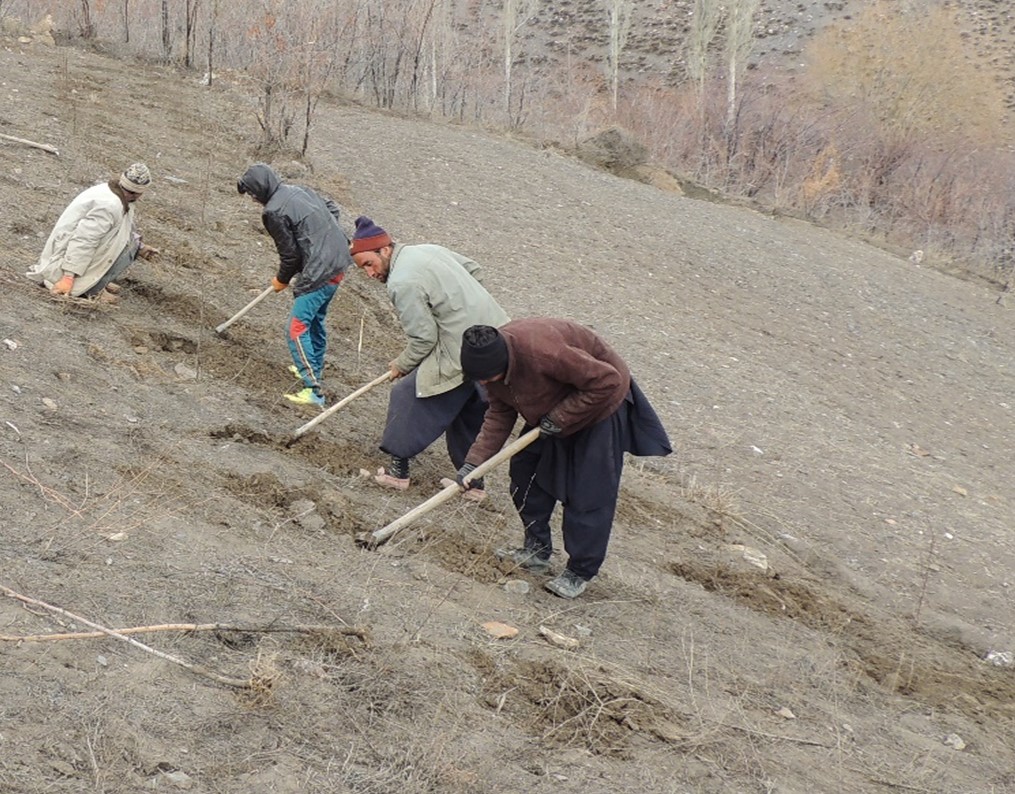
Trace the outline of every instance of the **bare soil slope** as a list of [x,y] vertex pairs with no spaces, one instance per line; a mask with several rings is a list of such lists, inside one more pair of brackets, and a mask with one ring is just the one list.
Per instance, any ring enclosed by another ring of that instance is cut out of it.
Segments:
[[[409,493],[383,493],[359,473],[383,463],[376,446],[387,406],[383,387],[363,396],[294,444],[291,433],[309,419],[281,398],[292,384],[283,335],[287,296],[272,297],[221,336],[212,330],[266,286],[275,266],[273,246],[234,183],[252,157],[253,116],[240,89],[83,51],[0,40],[0,133],[57,145],[59,156],[0,139],[0,420],[0,729],[0,792],[357,792],[996,792],[1015,791],[1015,673],[984,658],[1015,649],[1013,618],[1012,319],[989,290],[824,231],[662,193],[504,138],[336,105],[319,111],[309,173],[281,161],[278,167],[376,220],[401,241],[441,242],[484,263],[490,287],[512,315],[562,315],[593,325],[623,352],[679,447],[671,459],[630,461],[607,565],[582,600],[566,603],[492,559],[491,548],[520,537],[502,473],[492,475],[489,504],[449,503],[375,551],[356,546],[355,534],[380,528],[434,493],[449,467],[439,444],[420,458]],[[130,271],[120,305],[108,310],[55,300],[22,276],[70,197],[137,158],[151,164],[157,185],[138,207],[146,240],[164,253]],[[332,307],[328,383],[336,400],[382,373],[402,341],[382,289],[353,273]],[[112,629],[158,624],[221,624],[244,628],[132,635],[171,660],[107,636],[46,642],[12,638],[90,630],[81,619]],[[493,640],[481,627],[495,619],[519,628],[517,639]],[[543,626],[578,643],[569,650],[547,640]],[[532,587],[524,594],[503,586],[519,579]]]

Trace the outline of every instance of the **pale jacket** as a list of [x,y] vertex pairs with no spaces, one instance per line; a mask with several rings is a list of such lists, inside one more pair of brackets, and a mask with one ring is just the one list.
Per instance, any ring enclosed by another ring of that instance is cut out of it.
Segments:
[[404,374],[416,369],[416,397],[429,397],[449,391],[464,382],[460,361],[463,332],[472,325],[501,326],[510,319],[482,285],[479,264],[442,246],[428,244],[414,245],[396,244],[393,250],[386,287],[402,326],[408,338],[406,346],[393,364]]
[[79,296],[95,285],[111,267],[117,258],[132,241],[134,214],[132,204],[125,210],[121,198],[114,193],[106,183],[100,183],[80,193],[67,207],[59,217],[36,265],[26,273],[26,277],[51,287],[67,272],[76,275],[71,296]]

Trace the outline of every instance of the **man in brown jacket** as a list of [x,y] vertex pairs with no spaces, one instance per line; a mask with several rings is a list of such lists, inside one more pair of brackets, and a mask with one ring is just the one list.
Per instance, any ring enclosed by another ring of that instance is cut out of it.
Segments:
[[465,479],[477,466],[499,452],[510,435],[520,414],[526,425],[522,432],[539,426],[540,438],[512,458],[509,469],[511,495],[524,525],[524,546],[497,550],[496,555],[534,573],[549,571],[552,548],[550,518],[558,502],[563,505],[562,535],[568,558],[566,570],[545,585],[548,590],[564,598],[578,597],[603,564],[614,518],[625,451],[637,455],[668,455],[672,450],[666,433],[651,405],[633,381],[626,363],[605,341],[588,328],[566,320],[547,318],[524,318],[499,327],[473,326],[464,332],[461,359],[464,375],[486,387],[489,403],[482,428],[455,479],[467,490]]

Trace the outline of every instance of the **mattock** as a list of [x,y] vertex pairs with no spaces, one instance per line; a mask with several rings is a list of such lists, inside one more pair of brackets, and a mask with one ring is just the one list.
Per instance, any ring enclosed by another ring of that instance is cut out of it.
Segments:
[[[456,483],[452,483],[423,503],[384,527],[371,533],[359,533],[356,537],[356,542],[360,545],[373,549],[387,541],[393,535],[413,522],[418,518],[462,492],[461,487]],[[466,482],[479,478],[538,439],[540,435],[539,428],[534,428],[503,448],[496,454],[478,466],[465,478]]]

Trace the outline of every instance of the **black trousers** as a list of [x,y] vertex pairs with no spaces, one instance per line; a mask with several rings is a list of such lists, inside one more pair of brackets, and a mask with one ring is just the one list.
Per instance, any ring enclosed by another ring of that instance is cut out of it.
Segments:
[[511,494],[524,526],[526,547],[535,550],[542,558],[548,558],[552,549],[550,521],[557,504],[563,505],[562,531],[565,550],[569,557],[567,569],[587,580],[597,575],[606,555],[617,504],[625,452],[638,456],[664,456],[673,452],[668,437],[654,410],[633,379],[627,398],[611,416],[566,438],[541,438],[514,456],[510,463]]
[[[616,481],[598,492],[595,507],[579,508],[571,499],[563,503],[562,531],[564,548],[568,556],[567,568],[587,581],[597,575],[605,559],[618,498],[620,473],[623,452],[618,455],[620,462],[610,470],[609,479]],[[570,439],[556,440],[541,439],[513,456],[510,466],[511,496],[524,526],[524,543],[526,548],[536,551],[541,558],[548,558],[552,550],[550,521],[559,499],[541,485],[537,473],[548,445],[569,444]],[[602,450],[602,456],[612,458],[611,450]]]

